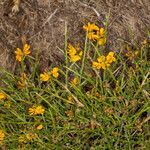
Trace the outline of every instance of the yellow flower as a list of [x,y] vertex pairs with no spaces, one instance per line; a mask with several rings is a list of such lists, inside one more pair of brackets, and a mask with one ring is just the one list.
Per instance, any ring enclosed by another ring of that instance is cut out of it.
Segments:
[[105,58],[106,60],[105,56],[101,55],[103,56],[99,56],[97,59],[97,60],[99,63],[104,62],[105,62]]
[[26,84],[27,75],[24,73],[22,73],[22,74],[19,81],[18,80],[17,85],[18,89],[21,89],[25,87],[27,83]]
[[92,67],[98,69],[102,69],[100,68],[105,69],[106,69],[106,65],[105,62],[100,62],[102,63],[97,62],[93,62]]
[[92,67],[98,69],[102,69],[100,68],[105,69],[106,69],[106,65],[105,60],[106,60],[105,56],[101,55],[103,56],[99,56],[97,59],[97,62],[93,61]]
[[83,52],[81,50],[78,55],[81,56],[83,55]]
[[83,53],[79,48],[80,47],[75,47],[77,48],[73,47],[70,43],[68,46],[68,53],[70,57],[70,61],[72,62],[76,62],[80,60]]
[[18,89],[23,89],[26,85],[25,81],[18,81],[17,84]]
[[98,44],[101,46],[105,45],[106,41],[106,38],[104,36],[103,38],[99,38],[98,40]]
[[70,57],[70,61],[72,62],[76,62],[80,60],[82,58],[78,55],[74,55]]
[[41,124],[37,126],[36,129],[39,130],[43,129],[43,125]]
[[27,144],[26,143],[33,140],[37,138],[37,134],[35,133],[25,133],[27,134],[23,134],[19,136],[18,141],[21,143]]
[[58,67],[54,67],[52,71],[51,70],[52,75],[56,78],[58,78],[59,74],[58,72],[59,68]]
[[25,135],[20,135],[18,139],[19,142],[22,143],[27,143],[27,140]]
[[109,52],[109,53],[106,57],[106,62],[107,64],[111,64],[111,63],[116,61],[116,58],[114,56],[114,52]]
[[30,45],[26,44],[25,43],[23,50],[24,55],[26,56],[30,54],[32,52],[28,49],[30,49]]
[[26,73],[22,73],[21,78],[23,80],[27,79],[27,77]]
[[41,115],[42,114],[43,115],[45,111],[45,109],[41,106],[31,106],[33,107],[29,108],[29,114],[32,115]]
[[35,133],[27,133],[26,136],[27,140],[32,141],[30,140],[35,140],[33,139],[37,138],[37,134]]
[[93,32],[89,32],[88,34],[88,38],[91,40],[98,40],[99,39],[99,35],[97,35],[97,34]]
[[69,111],[65,111],[66,115],[69,117],[73,117],[73,115],[74,115],[72,110],[67,110]]
[[106,41],[105,33],[106,33],[105,29],[104,28],[100,28],[93,23],[91,24],[92,23],[88,23],[88,25],[84,25],[83,27],[87,32],[88,30],[88,37],[90,40],[97,41],[100,46],[101,46],[105,45]]
[[68,97],[67,95],[68,102],[72,104],[73,104],[73,98],[70,94]]
[[84,25],[83,28],[85,30],[88,32],[88,38],[91,40],[97,40],[99,45],[104,45],[106,42],[105,34],[106,32],[104,28],[100,28],[93,23],[88,23],[88,25]]
[[50,75],[46,72],[42,73],[40,75],[40,80],[45,82],[49,80],[50,79]]
[[30,45],[26,44],[25,44],[23,48],[23,52],[20,48],[16,48],[18,49],[15,51],[16,56],[16,60],[20,62],[21,62],[21,61],[24,55],[25,56],[26,56],[30,54],[32,52],[28,49],[30,49]]
[[79,80],[76,76],[71,82],[72,85],[77,85],[79,82]]
[[104,107],[104,111],[107,115],[111,115],[115,112],[114,111],[113,109],[108,107]]
[[77,50],[70,44],[68,44],[68,52],[70,56],[75,55],[77,52]]
[[92,66],[92,67],[97,69],[101,69],[101,64],[95,61],[93,61]]
[[106,64],[107,63],[103,62],[101,64],[102,69],[106,70],[104,69],[106,69]]
[[0,129],[0,144],[4,139],[5,135],[4,131]]
[[1,92],[0,93],[0,100],[3,100],[7,98],[6,94],[5,94]]
[[104,37],[105,35],[105,29],[104,28],[100,28],[99,33],[100,37]]
[[125,56],[129,58],[130,60],[134,60],[137,56],[139,52],[137,51],[139,50],[134,51],[127,45],[126,49],[127,51],[125,54]]
[[106,69],[106,65],[105,60],[106,60],[105,56],[99,56],[97,59],[98,62],[102,69]]
[[147,45],[148,43],[147,39],[144,39],[142,43],[142,45]]
[[16,61],[17,59],[20,63],[21,59],[22,61],[23,53],[20,48],[17,48],[16,52],[15,50],[16,57]]
[[116,58],[114,56],[114,52],[109,52],[109,53],[106,57],[102,55],[103,56],[99,56],[97,59],[97,63],[96,61],[93,61],[92,66],[94,68],[99,69],[103,68],[101,69],[107,69],[105,68],[109,67],[112,62],[116,61]]
[[92,24],[89,22],[88,21],[88,25],[84,25],[83,28],[85,30],[89,32],[90,32],[94,30],[98,31],[99,29],[99,27],[93,23]]

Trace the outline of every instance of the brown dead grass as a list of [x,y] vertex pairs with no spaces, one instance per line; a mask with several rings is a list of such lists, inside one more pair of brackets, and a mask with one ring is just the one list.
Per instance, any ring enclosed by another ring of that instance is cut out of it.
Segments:
[[52,63],[56,64],[63,61],[63,56],[57,48],[64,48],[64,34],[65,24],[69,25],[68,26],[68,41],[72,43],[77,43],[83,40],[84,33],[82,30],[82,25],[88,21],[92,21],[97,23],[98,25],[102,25],[102,22],[105,21],[105,15],[109,16],[109,29],[108,27],[109,35],[109,40],[112,41],[111,48],[113,50],[119,49],[120,45],[120,40],[133,44],[138,41],[143,40],[147,32],[150,28],[150,5],[149,0],[119,0],[121,1],[113,0],[26,0],[22,0],[19,13],[13,15],[11,11],[12,6],[9,0],[1,0],[0,3],[0,66],[6,68],[13,70],[15,70],[16,66],[14,55],[14,51],[16,47],[22,47],[22,37],[24,37],[31,46],[33,56],[39,49],[41,54],[41,64],[43,69],[48,67]]

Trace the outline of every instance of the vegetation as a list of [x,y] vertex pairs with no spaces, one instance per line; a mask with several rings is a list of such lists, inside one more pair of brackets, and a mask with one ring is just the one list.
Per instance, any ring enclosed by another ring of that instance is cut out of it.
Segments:
[[150,110],[149,101],[150,94],[148,90],[149,86],[148,51],[150,44],[147,37],[143,42],[136,45],[130,45],[124,42],[119,50],[113,50],[108,47],[109,43],[107,39],[108,34],[106,22],[104,28],[98,26],[93,23],[89,23],[83,26],[85,33],[85,41],[84,45],[76,44],[75,46],[67,42],[67,33],[65,39],[65,45],[64,49],[59,49],[64,53],[65,63],[59,66],[55,66],[51,65],[47,70],[40,72],[39,65],[39,52],[34,58],[32,55],[32,49],[28,43],[24,43],[23,48],[17,48],[14,54],[19,67],[16,73],[12,73],[2,69],[3,73],[1,80],[3,84],[0,88],[0,143],[2,148],[9,149],[91,149],[137,149],[149,149],[149,127],[148,123]]

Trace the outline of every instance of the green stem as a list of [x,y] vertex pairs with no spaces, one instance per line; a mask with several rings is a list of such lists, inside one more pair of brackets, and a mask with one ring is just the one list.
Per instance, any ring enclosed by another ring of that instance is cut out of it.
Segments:
[[84,49],[84,52],[82,62],[80,73],[82,75],[84,67],[85,60],[87,49],[87,33],[86,36]]
[[[67,23],[65,21],[65,57],[66,67],[68,67],[68,59],[67,46],[67,38],[68,40],[67,33]],[[66,69],[65,77],[65,81],[67,87],[68,85],[68,69]]]

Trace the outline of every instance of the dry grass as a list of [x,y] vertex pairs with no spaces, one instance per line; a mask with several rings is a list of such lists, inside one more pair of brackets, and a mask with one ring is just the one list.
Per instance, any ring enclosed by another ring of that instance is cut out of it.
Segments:
[[21,4],[19,13],[15,14],[11,14],[11,3],[7,0],[1,0],[0,5],[0,66],[14,70],[15,70],[16,66],[14,57],[13,53],[15,48],[22,45],[22,38],[26,39],[28,43],[30,43],[33,48],[33,56],[39,49],[41,54],[41,68],[45,68],[49,66],[49,64],[61,62],[63,59],[62,54],[58,51],[58,47],[62,48],[64,43],[64,32],[65,24],[68,24],[69,40],[70,42],[75,43],[81,39],[82,25],[89,20],[101,25],[104,20],[106,15],[109,16],[109,29],[108,27],[109,35],[109,39],[114,42],[111,45],[111,49],[116,51],[119,46],[118,41],[122,40],[134,45],[138,41],[144,39],[150,24],[150,17],[149,13],[150,9],[149,0],[123,0],[119,1],[113,0],[66,0],[43,0],[45,1],[37,0],[27,0],[22,2]]

